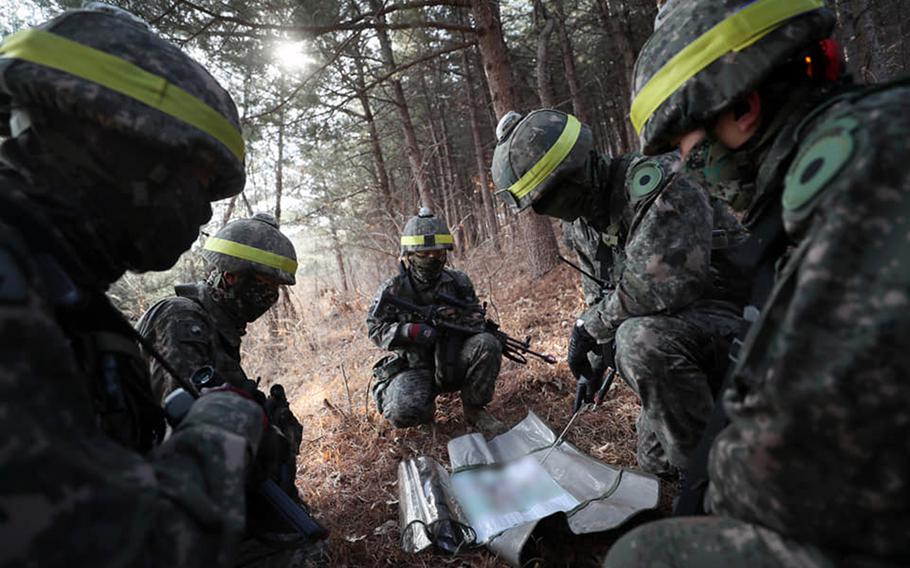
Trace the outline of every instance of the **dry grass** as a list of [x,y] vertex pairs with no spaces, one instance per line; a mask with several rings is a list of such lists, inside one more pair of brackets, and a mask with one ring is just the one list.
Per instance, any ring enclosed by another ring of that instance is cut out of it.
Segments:
[[[295,311],[277,335],[269,331],[267,322],[254,327],[244,345],[245,366],[250,375],[276,379],[286,386],[294,411],[304,424],[305,432],[298,469],[298,485],[320,520],[332,531],[332,563],[336,566],[390,566],[421,567],[447,565],[489,567],[505,565],[487,552],[478,552],[453,558],[427,552],[417,555],[404,553],[399,546],[397,467],[402,458],[427,454],[447,465],[446,442],[467,432],[457,393],[439,397],[434,433],[421,434],[417,429],[395,430],[377,414],[368,390],[371,366],[383,353],[368,341],[364,319],[372,291],[343,298],[327,292],[317,297],[296,297]],[[564,359],[570,326],[584,305],[577,275],[566,267],[558,267],[541,279],[531,281],[523,270],[525,262],[502,263],[503,255],[482,248],[457,266],[472,276],[480,298],[491,302],[490,315],[515,336],[530,335],[535,349],[555,354],[562,362],[552,366],[534,360],[525,367],[505,360],[490,410],[508,425],[519,422],[530,408],[558,432],[569,418],[575,385]],[[635,421],[639,403],[629,388],[617,381],[607,405],[580,418],[567,437],[572,443],[609,464],[635,466]]]

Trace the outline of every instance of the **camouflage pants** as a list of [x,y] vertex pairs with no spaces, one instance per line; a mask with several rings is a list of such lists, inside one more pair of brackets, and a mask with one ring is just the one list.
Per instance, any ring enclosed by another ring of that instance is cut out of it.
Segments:
[[492,400],[501,362],[501,344],[492,334],[481,333],[467,338],[457,347],[455,365],[444,365],[437,361],[435,373],[428,369],[408,369],[395,376],[377,397],[380,412],[397,427],[407,427],[432,422],[435,412],[435,397],[440,392],[460,391],[463,403],[467,405],[484,406]]
[[622,537],[611,549],[603,565],[609,568],[661,567],[666,568],[723,568],[741,566],[756,568],[833,568],[837,566],[855,566],[884,567],[890,565],[865,557],[844,558],[836,554],[830,554],[812,545],[799,543],[766,528],[725,517],[691,517],[662,520],[641,526]]
[[674,469],[685,470],[688,460],[698,443],[713,406],[714,398],[727,365],[727,355],[733,338],[743,324],[733,305],[715,303],[708,308],[691,308],[671,316],[647,316],[629,319],[622,323],[616,332],[616,360],[619,373],[640,397],[642,408],[637,421],[638,441],[637,457],[639,465],[643,470],[660,475],[673,473]]

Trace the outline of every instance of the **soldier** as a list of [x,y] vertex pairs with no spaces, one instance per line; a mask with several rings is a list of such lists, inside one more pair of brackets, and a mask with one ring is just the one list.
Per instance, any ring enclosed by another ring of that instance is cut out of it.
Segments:
[[[247,391],[265,407],[269,421],[269,435],[262,441],[271,456],[261,473],[270,476],[294,499],[301,502],[295,485],[297,456],[302,428],[290,409],[281,384],[273,385],[268,399],[257,389],[257,382],[248,378],[241,365],[241,341],[247,326],[267,312],[279,299],[281,286],[294,285],[297,262],[293,244],[279,229],[275,217],[260,213],[248,219],[240,219],[227,224],[205,242],[202,253],[209,266],[209,274],[204,282],[175,286],[176,295],[157,302],[140,319],[137,328],[147,341],[183,376],[189,377],[202,368],[209,366],[215,370],[214,380]],[[282,535],[280,546],[269,546],[284,527],[270,518],[271,511],[256,511],[248,517],[248,533],[255,537],[245,540],[241,548],[241,564],[263,566],[262,559],[268,559],[270,565],[293,566],[302,564],[308,556],[316,559],[322,551],[301,537],[295,550],[288,550],[293,542],[291,535]],[[157,360],[146,353],[156,400],[162,400],[179,386]]]
[[[589,128],[570,115],[546,108],[523,116],[509,112],[500,123],[492,170],[500,195],[520,211],[532,206],[535,212],[578,224],[572,228],[573,241],[584,263],[608,283],[608,288],[585,296],[592,302],[573,327],[568,358],[573,375],[588,387],[588,400],[599,386],[601,371],[593,368],[589,354],[598,343],[606,345],[605,358],[612,361],[614,348],[619,373],[643,401],[638,423],[638,464],[648,472],[672,478],[686,468],[688,458],[700,438],[725,366],[730,342],[741,325],[739,304],[727,270],[722,269],[720,249],[712,252],[712,226],[719,221],[703,188],[674,173],[676,157],[670,154],[654,160],[631,155],[612,158],[595,153]],[[724,217],[730,236],[739,228],[734,218]],[[724,230],[716,235],[720,241],[729,234]]]
[[910,555],[910,426],[906,401],[910,398],[910,356],[906,348],[910,332],[910,184],[909,175],[910,89],[905,82],[855,88],[839,81],[838,49],[828,38],[836,19],[821,1],[787,0],[699,0],[673,3],[641,53],[636,68],[632,119],[648,152],[680,147],[690,171],[705,178],[710,188],[776,212],[779,228],[762,239],[782,239],[792,244],[758,320],[748,334],[723,400],[731,422],[714,441],[709,460],[708,508],[720,517],[676,519],[642,527],[618,543],[608,558],[607,566],[693,566],[748,565],[774,566],[906,565]]
[[[176,296],[166,298],[153,305],[142,317],[136,327],[185,376],[190,376],[197,370],[208,365],[213,367],[218,378],[236,387],[247,388],[251,383],[240,363],[241,341],[247,326],[268,311],[279,299],[280,287],[294,284],[297,265],[295,249],[289,239],[281,233],[274,218],[262,212],[249,219],[240,219],[227,224],[205,242],[202,254],[210,269],[206,281],[175,286]],[[157,361],[149,359],[154,394],[160,401],[179,386]]]
[[243,530],[245,509],[243,487],[263,429],[263,410],[242,393],[226,389],[203,395],[163,444],[164,421],[138,348],[136,333],[103,293],[124,271],[166,270],[197,237],[199,226],[211,217],[210,202],[239,193],[244,183],[244,145],[235,105],[226,91],[198,64],[126,11],[91,5],[6,37],[0,48],[0,340],[0,423],[4,432],[0,493],[0,566],[107,566],[111,565],[222,566],[232,565]]
[[[370,338],[379,348],[395,351],[374,365],[375,382],[373,392],[379,411],[397,427],[407,427],[434,422],[435,396],[441,392],[460,391],[466,423],[489,435],[504,432],[506,427],[483,408],[491,402],[501,363],[502,347],[496,337],[479,329],[472,333],[442,332],[429,323],[392,307],[385,308],[380,303],[385,295],[401,298],[418,305],[441,305],[445,319],[477,328],[484,322],[478,315],[480,306],[471,281],[465,273],[445,268],[446,252],[453,249],[453,239],[444,221],[435,217],[429,209],[423,208],[407,222],[401,237],[401,254],[400,273],[380,285],[367,318]],[[455,299],[461,306],[455,307],[440,300],[441,294]]]

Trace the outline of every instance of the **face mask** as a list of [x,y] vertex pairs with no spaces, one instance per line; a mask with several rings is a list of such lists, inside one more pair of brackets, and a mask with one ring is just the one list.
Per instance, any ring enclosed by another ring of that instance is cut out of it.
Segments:
[[590,189],[586,186],[573,181],[567,181],[550,190],[548,195],[532,204],[532,209],[538,214],[557,218],[567,222],[571,222],[580,217],[590,213],[591,199]]
[[273,284],[269,284],[258,281],[251,273],[242,276],[236,284],[237,292],[236,298],[239,314],[244,321],[251,322],[256,320],[272,307],[279,299],[279,287]]
[[409,263],[412,273],[417,280],[426,283],[434,281],[440,276],[445,265],[446,259],[446,255],[435,256],[412,254],[409,258]]
[[755,189],[755,178],[754,167],[749,162],[749,157],[747,153],[734,151],[709,135],[691,149],[685,161],[685,168],[687,175],[704,185],[710,194],[729,203],[734,210],[743,211],[751,204]]
[[217,302],[242,320],[249,323],[258,319],[276,303],[279,297],[279,287],[273,284],[268,284],[257,280],[255,274],[251,273],[239,274],[233,285],[227,284],[220,272],[214,271],[209,278],[208,282],[213,296]]

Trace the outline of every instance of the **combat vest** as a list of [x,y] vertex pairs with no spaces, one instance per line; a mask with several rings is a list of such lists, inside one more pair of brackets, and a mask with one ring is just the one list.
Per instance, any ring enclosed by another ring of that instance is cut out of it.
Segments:
[[[204,283],[176,285],[174,289],[176,296],[192,301],[193,315],[206,319],[213,333],[205,337],[194,337],[195,341],[205,344],[207,351],[212,354],[212,360],[208,362],[214,369],[219,379],[238,387],[245,387],[249,379],[240,365],[241,357],[240,348],[246,325],[230,315],[215,302]],[[165,306],[174,300],[173,296],[157,301],[142,317],[136,325],[140,334],[147,336],[152,326]]]

